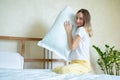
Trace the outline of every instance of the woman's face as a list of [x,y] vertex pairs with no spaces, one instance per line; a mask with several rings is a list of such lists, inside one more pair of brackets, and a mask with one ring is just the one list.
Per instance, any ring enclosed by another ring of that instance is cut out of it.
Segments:
[[80,27],[84,25],[83,13],[80,12],[76,14],[76,16],[75,21],[77,26]]

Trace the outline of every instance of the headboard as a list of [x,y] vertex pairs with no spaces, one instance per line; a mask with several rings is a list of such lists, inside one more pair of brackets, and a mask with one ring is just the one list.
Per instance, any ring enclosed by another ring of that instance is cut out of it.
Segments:
[[[54,67],[53,66],[53,62],[64,62],[65,65],[67,63],[62,59],[53,59],[53,52],[50,51],[44,48],[43,47],[44,51],[43,53],[44,55],[43,54],[44,59],[30,59],[26,58],[28,59],[24,58],[24,61],[27,62],[44,62],[44,68],[47,68],[48,69],[50,65],[50,68]],[[20,41],[21,46],[20,49],[20,54],[24,57],[25,53],[26,55],[25,50],[26,50],[25,46],[27,41],[39,41],[43,39],[41,38],[37,38],[27,37],[23,37],[9,36],[0,36],[0,40],[11,40]],[[45,56],[50,57],[50,59],[45,58]],[[50,54],[52,55],[49,55]],[[46,63],[47,63],[47,64],[46,65]]]

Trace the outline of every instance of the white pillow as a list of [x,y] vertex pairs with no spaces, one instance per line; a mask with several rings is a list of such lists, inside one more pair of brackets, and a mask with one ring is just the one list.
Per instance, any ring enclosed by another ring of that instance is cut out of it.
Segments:
[[19,53],[13,52],[0,52],[0,68],[14,69],[23,69],[24,59]]
[[66,20],[71,21],[69,22],[73,25],[75,25],[74,20],[75,15],[72,9],[68,6],[66,7],[60,12],[55,21],[53,25],[52,26],[52,27],[45,37],[44,36],[43,40],[38,42],[38,45],[42,47],[46,48],[52,51],[60,56],[62,56],[60,57],[66,60],[68,60],[68,57],[71,51],[69,48],[69,46],[67,38],[67,34],[64,28],[64,23]]

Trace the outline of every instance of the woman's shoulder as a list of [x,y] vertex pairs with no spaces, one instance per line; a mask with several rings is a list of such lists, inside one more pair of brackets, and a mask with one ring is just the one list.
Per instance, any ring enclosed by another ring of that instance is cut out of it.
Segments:
[[82,26],[77,29],[86,29]]
[[80,27],[76,30],[81,31],[85,31],[85,28],[84,27]]

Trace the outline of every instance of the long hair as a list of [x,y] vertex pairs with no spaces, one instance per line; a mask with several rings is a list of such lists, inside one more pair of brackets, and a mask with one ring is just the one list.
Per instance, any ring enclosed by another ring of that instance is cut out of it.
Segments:
[[77,14],[81,12],[83,15],[84,22],[84,26],[86,30],[90,37],[93,35],[91,24],[91,17],[89,11],[85,9],[82,9],[78,10]]

